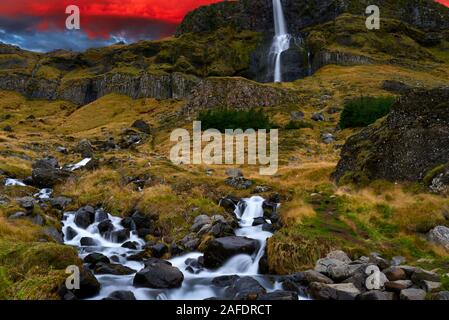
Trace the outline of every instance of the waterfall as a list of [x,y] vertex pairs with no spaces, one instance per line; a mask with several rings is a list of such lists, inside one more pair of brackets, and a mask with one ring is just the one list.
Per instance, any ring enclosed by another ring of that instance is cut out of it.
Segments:
[[281,2],[281,0],[273,0],[273,10],[274,20],[275,34],[272,45],[271,52],[274,56],[274,82],[282,82],[282,53],[290,48],[290,43],[291,37],[288,33],[284,14]]

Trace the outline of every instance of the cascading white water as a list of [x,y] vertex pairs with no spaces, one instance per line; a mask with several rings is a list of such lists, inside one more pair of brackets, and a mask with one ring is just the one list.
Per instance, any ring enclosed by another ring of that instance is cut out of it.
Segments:
[[[272,233],[263,231],[261,226],[253,226],[254,219],[263,217],[263,198],[257,196],[242,200],[241,205],[236,206],[235,213],[240,222],[240,227],[235,230],[235,234],[258,240],[260,244],[258,252],[252,256],[243,254],[232,257],[219,268],[215,270],[203,269],[197,273],[192,273],[187,271],[188,266],[185,262],[189,259],[197,259],[203,254],[198,252],[191,253],[169,260],[173,265],[183,272],[184,278],[181,288],[161,290],[157,289],[137,288],[133,286],[134,274],[117,276],[113,275],[95,275],[102,286],[100,294],[92,299],[101,299],[107,297],[113,292],[119,290],[132,291],[137,299],[145,300],[154,299],[163,300],[167,299],[182,300],[198,300],[223,295],[223,289],[212,286],[212,280],[217,277],[227,275],[252,276],[269,292],[281,289],[280,284],[258,274],[259,262],[264,253],[266,242]],[[99,252],[110,258],[116,258],[117,262],[136,271],[141,270],[144,266],[143,262],[131,261],[126,258],[139,251],[121,247],[123,243],[115,243],[103,238],[98,231],[98,221],[91,225],[86,229],[79,228],[74,221],[75,213],[69,213],[64,216],[63,231],[66,236],[69,226],[78,233],[73,239],[69,240],[65,237],[65,243],[79,248],[80,255],[83,259],[88,253]],[[93,247],[82,247],[79,240],[83,237],[89,237],[94,239],[97,245]],[[108,219],[112,222],[115,230],[123,229],[120,223],[122,219],[108,215]],[[127,241],[136,241],[139,245],[138,249],[142,249],[145,242],[133,234]]]
[[273,0],[273,10],[274,20],[275,34],[271,48],[271,52],[274,56],[274,82],[282,82],[282,53],[286,51],[290,48],[290,43],[291,37],[288,33],[287,27],[283,10],[281,0]]

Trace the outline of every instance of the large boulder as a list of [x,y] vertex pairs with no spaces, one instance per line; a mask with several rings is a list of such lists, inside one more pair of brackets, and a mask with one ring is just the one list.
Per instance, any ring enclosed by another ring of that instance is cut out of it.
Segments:
[[184,275],[178,268],[174,267],[169,263],[165,261],[153,258],[145,263],[145,268],[141,270],[136,274],[134,278],[133,285],[137,287],[144,287],[157,289],[176,288],[180,287],[184,279]]
[[426,292],[424,290],[412,288],[408,288],[410,289],[405,289],[400,292],[400,299],[403,300],[424,300],[426,296]]
[[355,287],[352,283],[331,284],[319,283],[315,282],[310,284],[310,291],[313,298],[320,300],[355,300],[357,296],[361,293],[360,290]]
[[266,293],[266,289],[262,286],[261,286],[259,282],[253,278],[247,276],[245,277],[239,278],[235,281],[227,288],[226,293],[228,296],[235,300],[255,300],[258,296]]
[[449,98],[449,88],[439,88],[430,90],[416,90],[400,98],[387,117],[364,129],[348,139],[341,153],[341,159],[333,175],[337,181],[363,183],[376,179],[382,179],[392,181],[426,181],[438,167],[447,163],[449,158]]
[[83,299],[90,298],[98,294],[100,290],[101,285],[92,273],[91,271],[86,268],[80,268],[80,288],[78,289],[68,290],[66,286],[62,285],[59,291],[61,298],[66,299],[75,297],[79,299]]
[[33,163],[32,168],[32,176],[33,184],[41,188],[52,187],[58,183],[62,182],[72,174],[68,171],[61,169],[56,159],[52,157],[46,157],[48,158],[40,159]]
[[250,255],[256,252],[259,247],[259,244],[257,240],[251,239],[244,237],[232,236],[227,237],[215,239],[209,242],[205,250],[204,255],[204,265],[209,268],[216,268],[220,266],[227,260],[231,257],[238,254],[246,254]]
[[90,206],[86,206],[81,208],[75,213],[75,217],[74,221],[77,226],[81,228],[86,229],[95,221],[95,209]]
[[449,228],[445,226],[437,226],[428,233],[428,238],[430,241],[443,247],[447,250],[449,250]]
[[100,274],[121,275],[129,275],[135,273],[135,270],[132,269],[128,267],[118,264],[106,263],[102,262],[98,262],[95,266],[94,269],[94,273],[96,274]]
[[104,300],[116,300],[131,301],[136,300],[136,298],[133,292],[129,291],[114,291],[114,292],[110,294],[107,298],[104,298]]

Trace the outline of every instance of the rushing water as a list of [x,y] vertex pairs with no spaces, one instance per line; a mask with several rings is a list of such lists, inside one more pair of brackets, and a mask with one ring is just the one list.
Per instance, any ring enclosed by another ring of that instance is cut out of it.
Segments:
[[274,82],[282,82],[282,53],[288,50],[290,47],[291,36],[288,33],[287,27],[283,10],[281,0],[273,0],[273,8],[274,20],[275,34],[271,48],[271,52],[274,56]]
[[[267,277],[258,274],[259,261],[264,253],[266,241],[272,234],[262,230],[262,226],[252,226],[254,219],[263,216],[263,198],[256,196],[242,201],[235,209],[235,213],[240,222],[240,226],[235,231],[236,236],[244,236],[260,241],[260,250],[252,256],[243,254],[232,257],[222,266],[215,270],[204,269],[197,273],[186,272],[188,266],[185,262],[188,258],[197,259],[203,254],[198,252],[191,253],[171,259],[172,265],[180,269],[184,275],[184,280],[181,287],[176,289],[159,289],[137,288],[133,286],[134,274],[121,276],[109,275],[95,275],[102,286],[99,295],[92,299],[101,299],[107,297],[113,292],[119,290],[132,291],[137,299],[180,300],[196,300],[214,297],[223,297],[224,289],[212,285],[212,278],[228,275],[251,276],[259,281],[269,292],[281,289],[281,285]],[[145,242],[133,233],[128,241],[134,241],[138,243],[138,251],[122,247],[122,243],[116,243],[102,237],[97,228],[98,220],[86,229],[79,228],[74,222],[74,213],[66,213],[63,222],[63,231],[66,236],[68,227],[72,228],[79,234],[70,241],[66,239],[65,243],[77,247],[82,258],[93,252],[99,252],[116,262],[133,269],[137,272],[144,267],[143,262],[129,261],[128,257],[142,250]],[[92,237],[97,243],[96,247],[84,247],[79,244],[82,237]],[[108,215],[114,226],[114,230],[124,229],[120,223],[122,219]],[[98,211],[97,216],[102,212]]]

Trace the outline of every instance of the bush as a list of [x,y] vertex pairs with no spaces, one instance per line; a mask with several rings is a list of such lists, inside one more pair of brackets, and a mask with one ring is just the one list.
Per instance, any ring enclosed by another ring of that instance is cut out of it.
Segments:
[[294,121],[292,120],[286,125],[284,129],[287,130],[294,130],[308,128],[313,129],[313,125],[309,123],[302,121]]
[[395,102],[395,98],[391,97],[362,97],[351,101],[346,104],[341,115],[340,126],[343,129],[347,128],[362,127],[368,126],[389,113],[392,107]]
[[258,129],[265,129],[269,130],[275,126],[270,121],[267,115],[261,109],[257,110],[241,110],[219,109],[217,110],[211,110],[200,112],[198,120],[202,122],[202,130],[212,129],[216,129],[223,133],[227,129],[240,129],[244,130],[251,129],[257,130]]

